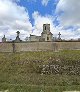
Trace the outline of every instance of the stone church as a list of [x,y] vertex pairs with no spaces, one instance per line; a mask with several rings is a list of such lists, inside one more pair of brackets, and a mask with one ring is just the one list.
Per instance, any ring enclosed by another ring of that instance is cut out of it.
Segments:
[[30,41],[52,41],[53,39],[53,35],[50,31],[50,24],[43,24],[43,33],[42,31],[41,36],[31,35],[30,36]]

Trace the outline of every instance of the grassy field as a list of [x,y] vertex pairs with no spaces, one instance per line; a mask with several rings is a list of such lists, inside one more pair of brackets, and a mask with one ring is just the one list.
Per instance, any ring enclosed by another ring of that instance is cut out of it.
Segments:
[[[68,90],[80,90],[80,77],[79,73],[75,74],[74,73],[69,75],[68,75],[64,72],[60,74],[58,73],[54,74],[54,73],[49,72],[49,74],[44,74],[40,71],[42,71],[42,66],[45,65],[53,65],[53,64],[57,65],[66,66],[70,65],[71,66],[79,66],[80,64],[80,51],[78,50],[70,50],[72,51],[64,50],[66,51],[54,52],[50,51],[44,52],[28,52],[10,53],[0,53],[0,91],[8,90],[10,92],[60,92]],[[78,70],[80,73],[79,69]]]

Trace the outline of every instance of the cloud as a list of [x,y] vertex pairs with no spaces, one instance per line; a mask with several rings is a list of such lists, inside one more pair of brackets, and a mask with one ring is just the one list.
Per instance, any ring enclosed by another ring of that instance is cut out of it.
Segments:
[[42,0],[42,5],[47,6],[47,5],[50,0]]
[[[33,12],[32,16],[34,20],[33,28],[28,14],[28,10],[24,7],[17,4],[17,2],[20,2],[20,0],[0,0],[0,41],[4,34],[5,34],[8,39],[15,39],[16,35],[16,31],[19,30],[21,34],[20,35],[20,36],[22,40],[25,39],[26,36],[29,36],[29,34],[40,35],[43,30],[43,24],[47,23],[50,24],[51,32],[54,34],[52,35],[58,37],[58,32],[60,31],[62,35],[60,36],[64,39],[79,38],[80,30],[80,20],[79,22],[80,18],[80,9],[79,11],[80,6],[80,2],[79,0],[75,1],[77,0],[59,0],[59,3],[58,0],[54,0],[58,3],[56,9],[56,14],[58,14],[58,16],[57,20],[58,20],[60,24],[59,25],[55,27],[53,22],[55,18],[51,15],[46,15],[42,16],[38,11],[34,11],[34,14]],[[47,5],[49,1],[50,0],[42,0],[42,4],[45,6],[47,6]],[[77,28],[73,31],[72,29],[69,29],[65,30],[66,27],[68,27],[71,26],[74,28]],[[30,1],[37,1],[35,0],[27,0]],[[32,31],[33,29],[33,33]]]
[[58,4],[57,3],[56,13],[60,14],[61,12],[63,13],[59,16],[58,20],[60,20],[61,24],[64,26],[80,26],[80,20],[79,22],[80,18],[80,0],[75,1],[77,0],[60,0]]
[[[22,31],[23,29],[24,36],[29,35],[32,29],[32,25],[29,20],[29,17],[27,9],[26,9],[23,7],[16,4],[18,3],[14,2],[19,0],[0,0],[0,36],[2,37],[4,33],[8,38],[9,39],[10,38],[14,38],[14,35],[17,30]],[[26,35],[25,33],[26,31]]]
[[33,33],[35,35],[41,35],[41,33],[43,30],[43,24],[50,24],[51,31],[53,34],[53,28],[54,30],[53,23],[54,18],[53,17],[49,15],[41,16],[38,11],[35,11],[32,15],[34,20],[34,24]]
[[[57,20],[58,20],[60,24],[58,25],[62,27],[61,32],[63,32],[64,37],[63,35],[64,39],[66,35],[67,38],[65,39],[71,39],[72,38],[77,39],[75,38],[80,38],[80,34],[79,36],[80,32],[79,29],[80,31],[80,20],[79,22],[80,18],[80,0],[75,1],[77,0],[59,0],[59,1],[56,7],[56,13],[58,17],[57,16]],[[67,31],[66,29],[67,27]]]

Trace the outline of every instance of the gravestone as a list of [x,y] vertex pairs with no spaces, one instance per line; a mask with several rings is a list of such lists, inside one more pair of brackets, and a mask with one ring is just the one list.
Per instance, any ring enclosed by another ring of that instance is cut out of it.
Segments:
[[17,38],[16,36],[15,42],[21,42],[20,38],[19,37],[20,32],[19,31],[15,32],[17,33]]

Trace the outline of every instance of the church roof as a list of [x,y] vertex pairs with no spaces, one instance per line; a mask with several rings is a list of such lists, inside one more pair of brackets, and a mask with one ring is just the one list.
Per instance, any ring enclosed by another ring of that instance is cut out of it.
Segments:
[[50,32],[48,33],[43,31],[41,34],[43,34],[54,35]]

